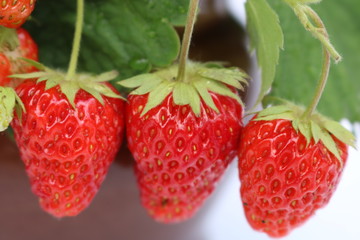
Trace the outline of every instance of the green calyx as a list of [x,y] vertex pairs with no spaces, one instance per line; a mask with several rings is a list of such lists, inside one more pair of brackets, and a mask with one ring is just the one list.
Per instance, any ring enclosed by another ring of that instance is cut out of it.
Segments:
[[303,116],[305,111],[305,109],[289,102],[287,102],[283,105],[273,106],[259,112],[255,120],[258,121],[264,120],[265,121],[269,121],[277,119],[283,119],[292,121],[292,125],[295,130],[301,133],[306,139],[308,145],[313,140],[315,144],[321,141],[326,148],[338,159],[341,165],[343,164],[340,154],[335,142],[331,136],[332,135],[338,139],[346,144],[355,148],[355,136],[341,125],[337,122],[329,119],[325,117],[318,113],[314,113],[309,117],[304,118]]
[[247,84],[247,74],[236,68],[222,68],[215,64],[204,64],[189,61],[187,64],[187,70],[183,81],[177,81],[177,77],[179,65],[174,65],[168,68],[161,69],[153,73],[142,74],[119,82],[120,85],[129,88],[136,88],[129,94],[134,95],[143,95],[149,93],[148,101],[141,114],[143,116],[150,110],[160,105],[167,96],[171,93],[173,94],[173,100],[176,105],[189,105],[196,116],[200,116],[201,110],[201,98],[205,104],[215,111],[219,112],[209,92],[215,93],[235,99],[243,106],[243,103],[239,96],[231,90],[228,86],[230,86],[240,90],[244,90],[243,84]]
[[27,59],[21,59],[23,60],[39,69],[39,71],[31,73],[23,74],[17,74],[9,76],[13,78],[28,79],[37,79],[37,83],[44,81],[46,81],[45,91],[58,85],[59,85],[62,92],[67,98],[70,104],[75,108],[75,99],[77,92],[81,89],[89,93],[95,98],[102,104],[104,104],[103,96],[114,98],[119,98],[123,99],[122,97],[112,91],[104,82],[107,82],[116,78],[118,74],[116,71],[112,71],[97,75],[88,74],[88,73],[75,74],[72,79],[66,79],[66,73],[60,71],[51,69],[45,66],[40,63]]
[[[19,113],[21,108],[24,112],[25,110],[24,106],[21,100],[17,95],[14,89],[7,87],[1,87],[0,85],[0,132],[1,132],[5,130],[9,127],[9,125],[13,118],[14,108]],[[21,116],[21,114],[18,114],[18,116]]]
[[18,47],[19,45],[19,41],[16,29],[12,29],[1,26],[0,27],[0,52],[1,52],[5,49],[12,51]]

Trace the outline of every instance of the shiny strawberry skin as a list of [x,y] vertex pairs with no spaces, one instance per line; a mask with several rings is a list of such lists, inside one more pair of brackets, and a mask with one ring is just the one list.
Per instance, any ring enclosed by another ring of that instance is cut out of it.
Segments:
[[36,1],[37,0],[3,0],[0,4],[0,26],[2,26],[10,28],[19,28],[27,19],[31,14],[34,9]]
[[[278,119],[269,121],[252,121],[244,128],[239,149],[239,172],[241,183],[241,196],[247,220],[254,229],[267,233],[270,237],[282,237],[286,235],[293,229],[301,225],[319,209],[323,207],[328,203],[338,184],[343,169],[336,157],[325,148],[321,141],[315,144],[312,139],[308,147],[305,137],[293,129],[291,121]],[[335,138],[334,139],[341,154],[342,161],[345,165],[348,153],[347,145]]]
[[9,60],[5,54],[1,53],[0,54],[0,86],[4,86],[7,85],[10,80],[11,79],[6,76],[9,76],[11,72],[11,65]]
[[38,47],[34,40],[33,40],[31,36],[25,29],[20,28],[16,30],[19,41],[19,46],[11,52],[8,48],[1,49],[0,60],[0,86],[11,85],[13,88],[21,82],[15,79],[8,78],[8,75],[35,72],[36,68],[30,65],[19,59],[20,58],[25,58],[33,60],[38,62]]
[[[20,27],[17,31],[19,42],[20,44],[18,48],[19,56],[21,58],[25,58],[30,59],[36,61],[38,61],[38,47],[34,40],[33,40],[31,36],[25,29],[21,28]],[[13,59],[15,60],[12,65],[12,72],[15,74],[22,73],[27,73],[35,71],[36,69],[35,67],[29,64],[24,64],[24,62],[17,60],[19,59]]]
[[32,190],[39,198],[40,204],[43,209],[56,217],[75,216],[88,206],[99,189],[112,162],[121,144],[124,127],[124,100],[104,97],[104,106],[89,94],[82,90],[77,93],[75,100],[76,110],[71,106],[58,86],[44,91],[45,82],[37,83],[29,79],[15,89],[25,105],[26,112],[22,112],[22,118],[16,117],[12,124],[15,134],[15,138],[31,184]]
[[135,169],[142,203],[152,217],[157,221],[167,223],[178,222],[188,219],[196,212],[213,190],[229,164],[236,155],[239,136],[242,127],[241,120],[243,107],[234,99],[211,93],[212,97],[221,113],[217,113],[201,103],[201,116],[197,118],[188,105],[180,106],[173,104],[172,93],[158,106],[151,110],[142,117],[140,113],[147,101],[147,95],[132,95],[128,98],[127,113],[127,136],[129,148],[134,156],[136,163]]

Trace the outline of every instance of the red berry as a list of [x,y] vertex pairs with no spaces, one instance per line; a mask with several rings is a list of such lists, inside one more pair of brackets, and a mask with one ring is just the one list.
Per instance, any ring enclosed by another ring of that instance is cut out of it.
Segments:
[[[21,29],[17,29],[18,38],[20,44],[18,48],[19,55],[18,57],[30,59],[36,61],[38,61],[38,49],[37,45],[28,32],[24,29],[20,28]],[[36,69],[35,67],[29,64],[25,64],[21,61],[14,61],[13,64],[12,71],[14,74],[23,73],[27,73],[35,71]]]
[[11,74],[11,65],[9,60],[5,54],[1,53],[0,54],[0,86],[4,86],[12,79],[6,77]]
[[172,222],[178,222],[190,218],[199,208],[214,189],[216,184],[237,152],[237,146],[242,125],[241,123],[242,107],[235,99],[211,93],[212,98],[219,111],[219,113],[208,107],[201,100],[201,109],[199,118],[194,114],[189,105],[180,106],[173,103],[172,92],[160,105],[150,110],[141,117],[141,113],[148,100],[148,95],[129,95],[127,109],[127,135],[129,147],[136,161],[136,171],[137,179],[140,190],[142,203],[152,217],[158,221],[167,223]]
[[27,19],[30,15],[34,9],[36,0],[2,0],[0,4],[0,26],[2,26],[10,28],[17,28],[21,26]]
[[[7,77],[13,74],[17,74],[34,72],[37,68],[18,59],[21,58],[25,58],[33,60],[38,62],[38,49],[37,45],[32,38],[28,32],[24,29],[17,29],[17,34],[19,41],[19,46],[15,49],[11,51],[6,47],[2,47],[0,55],[0,86],[4,86],[9,84],[12,79]],[[19,82],[15,80],[9,85],[16,86]]]
[[88,206],[95,195],[104,179],[110,165],[121,144],[124,125],[123,113],[124,104],[123,100],[103,96],[104,106],[91,95],[83,90],[77,92],[75,100],[75,110],[71,105],[58,86],[45,90],[45,82],[36,83],[35,81],[29,80],[19,85],[16,90],[27,111],[22,113],[22,117],[15,116],[12,126],[14,129],[16,142],[19,148],[22,160],[25,164],[27,173],[30,179],[32,190],[39,198],[41,207],[46,211],[57,217],[75,216]]
[[[291,121],[278,119],[269,121],[252,121],[244,128],[239,151],[239,166],[241,185],[241,196],[247,220],[254,229],[267,233],[270,237],[281,237],[286,235],[294,228],[302,224],[320,208],[328,203],[339,181],[343,167],[340,162],[320,141],[315,144],[313,138],[308,146],[304,135],[299,132],[295,131]],[[338,148],[343,163],[345,164],[347,157],[347,145],[332,136]]]

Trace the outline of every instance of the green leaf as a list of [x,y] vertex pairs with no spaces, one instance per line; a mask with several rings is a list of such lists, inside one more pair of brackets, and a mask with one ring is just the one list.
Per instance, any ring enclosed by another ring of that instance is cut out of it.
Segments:
[[131,94],[136,95],[142,95],[147,93],[153,90],[159,86],[159,84],[160,84],[165,81],[160,78],[153,78],[151,81],[147,81],[143,83],[140,87],[131,92]]
[[[360,52],[360,27],[359,23],[360,9],[360,1],[348,0],[327,0],[319,4],[312,6],[323,20],[327,28],[333,44],[343,57],[343,61],[336,65],[332,66],[327,85],[318,107],[319,112],[336,120],[347,118],[353,122],[360,122],[360,109],[359,105],[360,99],[360,82],[357,78],[360,74],[360,59],[357,52]],[[322,60],[321,45],[318,40],[314,39],[311,34],[304,29],[290,7],[284,4],[282,0],[273,0],[269,2],[279,15],[281,23],[285,36],[285,51],[281,54],[278,68],[277,68],[275,84],[272,89],[272,95],[288,99],[306,105],[310,103],[320,74]]]
[[42,70],[43,71],[47,69],[47,67],[41,63],[31,59],[25,58],[18,58],[20,59],[32,66],[33,66],[39,70]]
[[104,105],[104,100],[102,96],[99,92],[100,91],[95,90],[94,88],[88,87],[85,85],[86,86],[81,86],[81,88],[90,94],[96,99],[103,105]]
[[279,52],[283,45],[283,34],[279,24],[279,20],[277,15],[265,0],[248,0],[246,4],[247,19],[248,23],[247,27],[249,34],[252,48],[256,50],[257,57],[259,65],[262,71],[262,82],[259,96],[256,103],[259,103],[271,88],[275,75],[276,67],[279,57]]
[[320,141],[320,136],[322,131],[318,124],[317,125],[314,121],[310,121],[311,130],[313,138],[315,143],[318,143],[319,139]]
[[299,123],[300,123],[299,119],[295,119],[292,121],[292,125],[296,132],[300,131],[299,130]]
[[192,91],[192,86],[189,85],[189,84],[181,82],[177,82],[174,87],[173,94],[173,99],[175,104],[180,105],[185,105],[190,104],[190,99]]
[[190,103],[189,103],[191,108],[197,117],[199,117],[201,112],[201,101],[199,96],[196,91],[193,87],[190,87],[189,89]]
[[[85,18],[78,70],[85,72],[101,73],[114,69],[119,71],[118,79],[125,79],[138,74],[144,73],[155,67],[167,66],[177,58],[180,45],[179,37],[172,25],[183,25],[185,21],[189,0],[150,0],[108,0],[104,1],[92,0],[87,0],[85,4]],[[32,15],[37,20],[26,24],[38,44],[40,49],[40,59],[45,65],[65,69],[68,65],[74,31],[74,26],[76,10],[76,0],[62,0],[61,2],[47,1],[39,1]]]
[[18,74],[11,75],[8,77],[12,78],[29,79],[34,78],[38,78],[47,77],[48,75],[48,73],[46,72],[34,72],[30,73]]
[[45,90],[47,90],[56,86],[57,84],[58,86],[58,82],[53,80],[51,80],[45,81],[48,79],[44,79],[42,80],[47,82],[46,83]]
[[208,80],[206,83],[206,88],[210,91],[215,92],[221,95],[230,97],[236,99],[241,105],[243,104],[239,96],[230,90],[229,87],[226,86],[222,84],[212,80]]
[[269,107],[265,109],[258,113],[258,117],[261,117],[271,115],[276,115],[281,113],[290,112],[293,110],[288,106],[286,105],[279,105],[277,106]]
[[201,110],[201,101],[199,95],[191,84],[182,82],[176,82],[173,89],[173,100],[176,105],[189,105],[196,116],[200,116]]
[[329,133],[325,131],[321,131],[320,138],[320,139],[324,145],[330,152],[334,154],[337,159],[341,162],[341,157],[338,149],[336,145],[336,144],[333,139]]
[[244,79],[247,77],[247,74],[238,70],[239,69],[234,69],[214,68],[204,68],[206,69],[202,69],[197,73],[203,77],[222,82],[238,89],[244,90],[243,85],[242,87],[241,83],[246,83],[248,82]]
[[216,106],[210,94],[206,88],[206,83],[205,85],[203,81],[195,81],[193,84],[197,91],[197,92],[201,97],[206,104],[208,106],[218,113],[219,113],[219,109]]
[[298,126],[299,128],[300,133],[306,138],[307,144],[307,145],[311,143],[310,142],[312,138],[311,126],[310,122],[302,121],[300,121]]
[[[19,106],[20,111],[26,112],[26,110],[24,104],[20,98],[16,93],[15,95],[15,99],[16,97],[17,106],[15,107]],[[18,115],[20,119],[21,119],[21,115]]]
[[59,86],[61,87],[61,91],[63,92],[74,109],[75,109],[75,99],[76,95],[80,88],[78,87],[77,83],[73,82],[64,82]]
[[102,73],[99,75],[95,77],[94,81],[97,82],[107,82],[116,78],[119,74],[117,71],[111,71],[103,73]]
[[104,84],[94,84],[93,89],[94,89],[101,94],[108,97],[113,98],[123,99],[124,101],[124,98],[123,98],[112,90],[110,87]]
[[281,113],[276,115],[271,115],[262,117],[258,117],[254,120],[258,121],[265,120],[265,121],[269,121],[273,120],[278,119],[293,120],[294,118],[294,117],[293,113],[289,112],[283,112],[285,113]]
[[7,129],[9,125],[13,118],[13,114],[15,105],[16,103],[16,95],[15,91],[11,88],[5,87],[1,87],[0,85],[0,132],[1,132]]
[[141,116],[145,115],[148,111],[156,107],[161,104],[166,97],[172,92],[174,85],[174,83],[171,83],[167,81],[164,81],[153,90],[150,93],[148,97],[148,101],[144,109],[141,114]]
[[324,127],[338,139],[346,144],[355,148],[355,139],[354,135],[337,122],[329,120],[324,122]]
[[141,74],[119,82],[117,83],[127,88],[134,88],[139,87],[145,83],[148,82],[156,82],[158,83],[162,81],[162,80],[159,76],[155,74],[151,74],[147,73],[148,74]]

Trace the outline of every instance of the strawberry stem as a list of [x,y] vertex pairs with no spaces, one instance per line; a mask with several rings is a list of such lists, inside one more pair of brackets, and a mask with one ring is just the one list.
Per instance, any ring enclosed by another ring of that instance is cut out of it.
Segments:
[[84,15],[84,0],[77,0],[77,14],[75,30],[74,38],[73,42],[73,46],[68,71],[66,76],[66,80],[70,80],[73,79],[76,73],[77,66],[78,62],[78,55],[79,57],[81,38],[83,25]]
[[182,41],[181,51],[180,53],[179,66],[178,70],[177,81],[186,82],[185,76],[186,70],[186,62],[188,58],[189,50],[193,31],[195,22],[196,20],[196,16],[199,4],[199,0],[191,0],[189,6],[189,8],[185,30]]
[[[319,102],[325,88],[329,74],[330,69],[331,65],[331,59],[332,53],[328,46],[324,45],[323,46],[323,61],[321,75],[316,89],[315,94],[311,103],[306,110],[303,115],[304,118],[308,118],[312,115],[316,108]],[[327,41],[328,42],[329,42],[329,38],[324,24],[316,12],[309,7],[307,7],[306,11],[314,22],[318,28],[322,30],[322,34]],[[335,58],[335,62],[339,59]]]

